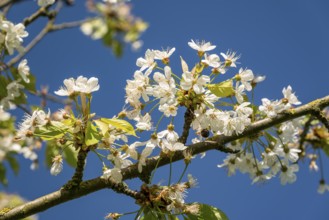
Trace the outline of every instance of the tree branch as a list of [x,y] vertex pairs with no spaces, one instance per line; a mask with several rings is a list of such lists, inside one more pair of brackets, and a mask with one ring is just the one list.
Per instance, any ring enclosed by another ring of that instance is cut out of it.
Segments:
[[[316,100],[302,106],[283,113],[274,118],[267,118],[256,122],[246,128],[244,132],[238,135],[235,134],[231,136],[218,135],[208,139],[206,141],[190,145],[188,148],[193,155],[201,153],[210,150],[223,148],[224,145],[235,140],[252,135],[275,125],[306,115],[311,114],[316,109],[322,109],[327,106],[329,106],[329,96]],[[100,177],[82,182],[78,188],[74,188],[70,190],[66,190],[62,189],[36,199],[14,208],[5,213],[0,214],[0,220],[11,219],[20,219],[45,210],[57,205],[86,195],[102,189],[109,188],[108,180],[107,180]],[[166,165],[170,163],[170,157],[162,157],[160,161],[158,161],[161,157],[157,156],[146,160],[146,166],[150,169]],[[123,180],[135,178],[140,175],[136,164],[122,170]],[[179,151],[174,154],[171,159],[172,162],[184,159],[183,151]]]

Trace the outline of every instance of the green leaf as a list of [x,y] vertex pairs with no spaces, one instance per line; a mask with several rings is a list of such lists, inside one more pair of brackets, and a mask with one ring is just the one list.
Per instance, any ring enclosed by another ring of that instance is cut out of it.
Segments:
[[45,154],[45,162],[48,168],[50,168],[53,162],[52,161],[52,160],[55,156],[59,154],[59,148],[56,143],[55,141],[48,141],[46,145]]
[[211,92],[218,97],[226,97],[234,95],[233,82],[231,79],[222,82],[218,84],[210,84],[206,85]]
[[87,126],[85,139],[85,143],[88,147],[89,146],[97,144],[100,141],[101,137],[98,131],[97,130],[96,126],[95,126],[89,121],[88,120]]
[[206,204],[197,203],[200,205],[200,209],[198,215],[187,214],[187,218],[184,219],[193,220],[228,220],[228,217],[225,215],[226,214],[217,208]]
[[63,148],[63,154],[64,158],[69,165],[75,168],[77,163],[77,159],[78,151],[77,152],[74,148],[73,150],[73,146],[65,146],[67,147]]
[[99,120],[110,125],[114,126],[115,128],[123,130],[123,131],[129,135],[132,135],[137,137],[133,126],[127,121],[125,120],[113,118],[111,119],[106,118],[102,118]]
[[0,164],[0,183],[1,183],[6,186],[8,183],[6,176],[6,170],[5,166],[1,163]]
[[99,120],[94,120],[95,123],[100,130],[103,136],[105,136],[105,135],[109,129],[109,125],[106,123]]
[[[39,137],[44,140],[51,140],[55,139],[60,138],[67,132],[68,128],[63,124],[59,122],[57,122],[54,124],[52,121],[52,125],[47,125],[43,127],[40,127],[36,128],[33,134],[38,137]],[[54,126],[55,124],[57,126]]]
[[11,168],[15,174],[16,176],[18,173],[20,168],[19,164],[17,160],[13,155],[8,154],[7,153],[6,158],[8,161]]

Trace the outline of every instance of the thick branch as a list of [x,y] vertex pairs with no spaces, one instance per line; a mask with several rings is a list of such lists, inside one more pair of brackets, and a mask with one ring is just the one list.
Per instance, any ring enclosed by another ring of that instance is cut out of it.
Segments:
[[[274,118],[267,118],[256,122],[249,126],[242,134],[229,136],[219,135],[202,142],[190,145],[189,150],[195,155],[213,149],[222,149],[225,144],[238,139],[255,134],[263,130],[286,121],[292,120],[301,116],[311,114],[314,109],[322,109],[327,106],[329,106],[329,96],[314,101],[297,108],[281,114]],[[40,212],[57,205],[83,196],[108,187],[107,181],[99,177],[94,179],[82,182],[79,187],[68,191],[63,189],[39,198],[15,208],[0,216],[0,220],[9,219],[19,219]],[[158,162],[159,156],[147,160],[146,165],[148,169],[154,169],[158,163],[158,167],[166,165],[170,163],[170,157],[162,157],[160,161]],[[135,178],[139,176],[137,165],[134,165],[122,170],[123,180]],[[184,156],[182,152],[176,152],[172,158],[172,161],[182,160]]]

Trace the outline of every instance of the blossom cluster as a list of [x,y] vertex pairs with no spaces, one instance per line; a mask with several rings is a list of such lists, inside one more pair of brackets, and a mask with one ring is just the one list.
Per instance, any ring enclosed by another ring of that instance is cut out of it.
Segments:
[[131,6],[127,4],[125,0],[105,0],[104,3],[95,3],[91,2],[87,5],[90,11],[97,14],[98,16],[83,23],[80,28],[82,32],[86,35],[90,36],[93,40],[103,39],[103,43],[107,46],[112,47],[115,55],[120,56],[122,47],[122,42],[124,42],[131,45],[133,50],[138,50],[142,46],[143,42],[139,39],[141,34],[141,33],[145,31],[148,25],[141,19],[134,16],[131,11]]
[[[244,140],[235,142],[229,146],[231,149],[238,150],[240,153],[229,155],[224,159],[224,163],[217,167],[227,167],[229,176],[233,174],[238,170],[242,173],[248,173],[253,183],[260,182],[271,179],[273,177],[279,174],[281,184],[293,183],[297,178],[295,173],[299,170],[299,166],[295,163],[299,160],[299,154],[301,151],[298,147],[298,137],[302,120],[298,119],[293,121],[282,123],[278,129],[280,131],[277,138],[268,133],[262,138],[258,137],[253,143],[249,140]],[[256,144],[264,150],[260,152],[261,160],[255,157],[255,148]]]
[[[237,67],[237,60],[241,57],[232,51],[219,54],[208,54],[217,47],[209,42],[196,42],[192,40],[188,45],[197,52],[200,62],[190,69],[185,60],[181,57],[182,72],[181,77],[174,74],[170,66],[170,57],[175,52],[175,48],[160,51],[148,49],[144,57],[138,58],[136,64],[140,69],[135,71],[133,80],[127,80],[126,93],[126,103],[131,107],[124,110],[124,115],[136,122],[136,127],[140,130],[152,130],[152,120],[150,112],[156,107],[166,117],[175,117],[179,107],[184,106],[194,114],[191,127],[199,137],[192,140],[194,144],[209,136],[209,132],[215,135],[223,135],[228,136],[242,133],[253,121],[266,117],[274,117],[284,111],[289,110],[300,103],[290,86],[282,90],[283,96],[281,100],[271,101],[266,98],[262,98],[262,104],[257,109],[248,99],[246,92],[252,91],[256,85],[264,80],[265,76],[255,76],[251,69],[240,68],[236,74],[224,83],[212,84],[217,77],[226,73],[232,68]],[[240,153],[229,155],[219,167],[227,167],[230,176],[238,169],[243,173],[248,173],[254,182],[267,180],[279,174],[282,184],[295,182],[298,169],[297,163],[301,151],[298,147],[299,136],[302,123],[301,119],[283,123],[278,129],[278,137],[267,132],[267,137],[261,135],[255,139],[246,139],[229,146]],[[158,132],[156,126],[152,142],[159,143],[163,146],[168,142],[161,139],[163,131]],[[228,104],[224,100],[228,96],[236,98],[230,106],[234,107],[230,110],[216,108],[217,105]],[[224,94],[219,94],[213,87],[222,89],[221,84],[228,82],[225,86],[230,88]],[[264,149],[258,153],[260,161],[254,151],[254,145],[259,145]],[[172,135],[171,144],[178,144],[178,136]],[[150,155],[151,150],[145,148],[141,155],[145,155]],[[174,132],[170,123],[166,132]],[[145,158],[141,156],[139,165],[144,164]],[[144,109],[153,104],[149,113]],[[165,65],[163,69],[158,61]],[[149,142],[142,143],[138,145],[145,145]]]

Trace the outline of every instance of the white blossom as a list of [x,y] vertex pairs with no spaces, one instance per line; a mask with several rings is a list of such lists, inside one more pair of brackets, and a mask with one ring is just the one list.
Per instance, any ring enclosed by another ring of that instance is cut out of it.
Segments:
[[5,45],[8,52],[11,56],[14,52],[14,49],[16,49],[21,52],[25,49],[21,46],[23,39],[24,38],[28,36],[28,32],[25,31],[25,26],[21,23],[15,25],[9,21],[6,21],[0,20],[0,30],[4,30],[6,33],[4,39]]
[[102,178],[106,179],[110,179],[112,181],[116,183],[118,183],[122,182],[122,179],[123,177],[121,173],[121,169],[117,168],[112,168],[114,169],[107,169],[104,171],[103,172]]
[[282,185],[286,185],[288,183],[292,183],[296,181],[297,177],[295,173],[299,171],[299,167],[298,164],[293,164],[289,166],[284,164],[281,170],[280,177],[281,183]]
[[262,98],[261,101],[262,101],[262,105],[259,106],[259,111],[263,112],[265,114],[269,117],[271,118],[276,117],[278,113],[280,113],[283,109],[282,103],[278,101],[270,101],[270,100],[266,98]]
[[240,68],[239,72],[236,77],[237,82],[238,81],[242,81],[241,82],[244,86],[247,91],[251,91],[252,89],[251,82],[254,78],[254,76],[252,70],[248,69],[244,69]]
[[144,116],[140,115],[134,119],[137,121],[136,127],[141,130],[151,130],[152,126],[151,121],[151,117],[149,113],[146,113]]
[[165,104],[159,106],[159,111],[165,113],[163,114],[167,117],[171,117],[169,116],[175,117],[177,114],[177,103],[172,104],[170,105],[166,103],[163,103]]
[[217,54],[213,54],[209,55],[205,54],[205,60],[204,58],[201,62],[206,65],[214,68],[218,68],[221,64],[220,62],[220,58]]
[[137,59],[136,64],[139,68],[140,66],[140,71],[143,71],[148,68],[149,69],[151,70],[156,64],[154,60],[155,56],[155,54],[153,50],[148,49],[145,53],[145,58],[140,57],[140,58]]
[[296,95],[292,92],[292,89],[290,85],[286,88],[283,88],[282,92],[284,96],[283,102],[286,104],[286,109],[288,109],[292,106],[290,105],[299,105],[302,103],[297,99]]
[[164,139],[162,140],[161,149],[165,152],[172,152],[185,150],[187,147],[183,144],[179,142],[170,142],[166,139]]
[[211,45],[211,44],[212,43],[203,41],[199,42],[198,41],[194,42],[192,39],[190,43],[189,41],[188,44],[192,49],[197,50],[200,55],[203,55],[204,52],[212,50],[216,48],[216,46],[215,45]]
[[236,61],[241,57],[238,55],[236,55],[236,52],[233,52],[229,50],[225,53],[220,53],[223,58],[225,59],[225,66],[228,67],[236,67],[237,62]]
[[55,91],[55,95],[56,94],[60,96],[70,96],[74,94],[75,93],[81,93],[90,94],[91,92],[98,91],[99,89],[98,78],[94,77],[88,78],[81,76],[80,76],[76,79],[72,78],[66,79],[63,81],[65,87],[61,87],[58,91]]
[[24,59],[19,63],[18,70],[18,72],[22,78],[26,83],[29,83],[30,81],[28,77],[28,76],[30,73],[30,69],[28,65],[27,66],[27,61],[28,60]]
[[238,81],[236,84],[235,93],[235,95],[237,102],[241,104],[244,100],[244,97],[243,97],[245,94],[245,87],[242,83],[241,86]]
[[53,163],[50,170],[51,175],[57,176],[62,170],[63,169],[63,165],[62,156],[60,155],[56,155],[58,156],[55,156],[52,160]]
[[205,92],[205,88],[203,87],[205,84],[210,82],[210,77],[205,75],[202,75],[198,78],[196,80],[191,72],[184,72],[182,75],[182,79],[180,85],[181,86],[183,90],[187,91],[191,89],[193,86],[193,89],[196,94],[200,94]]
[[169,48],[166,50],[161,50],[163,51],[155,50],[154,51],[154,59],[158,60],[162,60],[163,63],[167,65],[169,62],[169,57],[174,53],[175,49],[176,48]]
[[222,167],[226,167],[228,171],[228,176],[234,175],[237,169],[238,169],[238,165],[240,161],[240,159],[235,155],[231,154],[229,155],[224,159],[224,163],[219,165],[217,165],[217,167],[222,168]]
[[169,124],[167,129],[162,131],[157,134],[157,135],[159,139],[166,138],[169,142],[174,143],[177,141],[179,137],[178,133],[174,131],[174,126],[171,124]]

